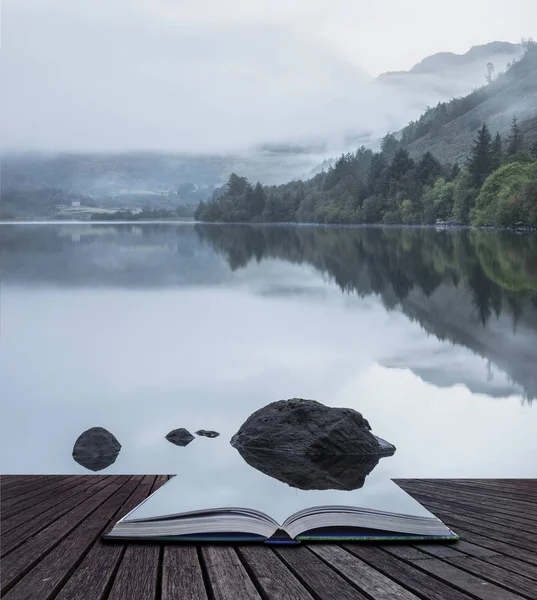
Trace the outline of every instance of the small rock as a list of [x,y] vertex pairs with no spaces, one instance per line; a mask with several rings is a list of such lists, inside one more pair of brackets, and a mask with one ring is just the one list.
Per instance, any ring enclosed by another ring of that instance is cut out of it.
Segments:
[[181,428],[170,431],[166,436],[166,439],[170,442],[178,446],[186,446],[195,439],[193,435],[188,431],[184,428]]
[[115,462],[122,446],[111,432],[101,427],[94,427],[85,431],[79,436],[74,445],[72,454],[73,458],[77,463],[86,468],[93,471],[99,471],[106,468]]
[[199,430],[194,433],[199,436],[203,436],[209,438],[215,438],[219,436],[220,435],[218,432],[210,430]]

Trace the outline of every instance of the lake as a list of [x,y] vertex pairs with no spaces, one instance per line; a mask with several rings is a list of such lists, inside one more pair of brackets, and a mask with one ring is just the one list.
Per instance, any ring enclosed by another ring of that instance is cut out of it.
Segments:
[[[89,473],[70,456],[77,436],[92,426],[106,427],[123,445],[116,462],[100,473],[179,473],[193,456],[206,456],[209,461],[228,451],[230,438],[252,412],[274,400],[299,397],[358,410],[370,421],[374,433],[397,446],[394,456],[381,459],[375,472],[392,477],[537,477],[537,235],[497,231],[289,226],[163,224],[30,224],[1,226],[1,318],[0,379],[2,383],[2,417],[0,423],[0,473]],[[164,438],[171,429],[214,429],[222,434],[214,439],[198,437],[185,448],[172,445]]]

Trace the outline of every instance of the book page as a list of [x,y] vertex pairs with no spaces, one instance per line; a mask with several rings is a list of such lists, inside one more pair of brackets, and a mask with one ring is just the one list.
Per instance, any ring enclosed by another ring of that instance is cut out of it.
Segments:
[[297,489],[250,466],[232,446],[223,438],[210,439],[200,438],[185,447],[177,449],[178,459],[177,475],[125,517],[124,521],[156,518],[195,512],[231,508],[245,508],[265,513],[281,525],[291,514],[314,506],[329,505],[355,506],[367,509],[419,517],[432,517],[431,513],[385,476],[375,474],[375,469],[365,479],[365,485],[359,489],[349,491],[332,489],[314,490]]

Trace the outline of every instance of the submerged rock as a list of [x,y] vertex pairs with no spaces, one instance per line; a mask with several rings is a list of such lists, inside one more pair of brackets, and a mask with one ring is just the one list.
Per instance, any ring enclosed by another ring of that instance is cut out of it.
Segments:
[[199,430],[194,433],[199,436],[203,436],[209,438],[214,438],[219,437],[220,433],[210,430]]
[[114,435],[107,430],[101,427],[94,427],[85,431],[79,436],[74,445],[72,454],[73,458],[77,463],[86,468],[93,471],[99,471],[108,467],[114,463],[121,449],[121,445]]
[[166,436],[166,439],[170,442],[178,446],[186,446],[195,439],[193,435],[188,431],[184,428],[179,428],[169,432]]
[[255,412],[248,418],[231,440],[231,445],[238,449],[248,449],[269,451],[292,455],[304,455],[310,458],[319,457],[324,458],[341,455],[368,454],[380,457],[395,453],[395,447],[372,434],[368,421],[358,412],[349,408],[332,408],[312,400],[295,399],[283,400],[271,403]]

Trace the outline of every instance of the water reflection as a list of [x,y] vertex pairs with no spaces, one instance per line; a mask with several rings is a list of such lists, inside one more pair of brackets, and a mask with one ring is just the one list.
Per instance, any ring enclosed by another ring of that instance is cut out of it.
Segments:
[[[537,236],[495,231],[443,230],[404,228],[345,228],[273,227],[198,225],[196,229],[199,237],[225,256],[231,270],[245,268],[250,262],[273,258],[300,264],[308,263],[335,281],[342,291],[357,294],[361,297],[376,295],[388,310],[400,310],[440,340],[447,340],[470,349],[496,365],[524,388],[526,399],[531,400],[537,398],[537,348],[535,334],[537,330]],[[439,362],[437,368],[427,370],[426,380],[445,386],[446,374],[445,363]]]
[[[351,407],[367,415],[377,430],[398,448],[396,455],[377,464],[371,476],[536,476],[535,466],[526,459],[537,452],[535,406],[526,401],[537,397],[537,236],[490,231],[443,231],[412,229],[234,226],[138,225],[0,225],[0,257],[2,278],[0,364],[2,391],[0,427],[0,472],[85,472],[70,456],[77,436],[97,423],[115,433],[124,447],[114,463],[101,472],[174,473],[184,471],[196,457],[217,455],[251,411],[277,398],[299,396],[316,398],[327,405]],[[199,435],[200,428],[220,432],[218,439],[199,437],[185,448],[178,448],[164,438],[178,424]],[[49,433],[47,444],[41,444],[44,421]]]
[[276,452],[258,451],[248,448],[237,448],[240,455],[251,467],[271,477],[298,489],[307,490],[355,490],[364,487],[366,478],[380,462],[380,455],[365,454],[345,455],[332,455],[321,457],[315,457],[296,455],[290,455]]

